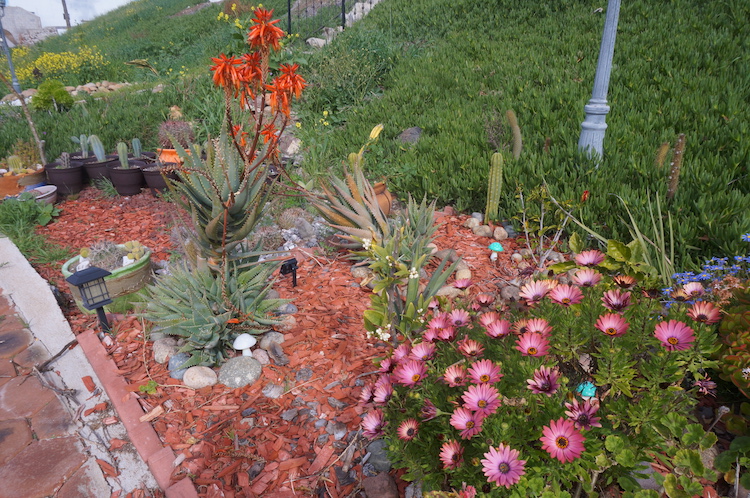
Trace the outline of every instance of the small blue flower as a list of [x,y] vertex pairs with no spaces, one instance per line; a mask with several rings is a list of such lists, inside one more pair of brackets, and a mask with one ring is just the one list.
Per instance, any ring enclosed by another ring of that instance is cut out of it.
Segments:
[[712,278],[712,275],[709,273],[705,272],[701,272],[701,273],[695,276],[696,280],[700,281],[713,279]]
[[746,233],[741,236],[741,239],[746,242],[750,242],[750,233]]

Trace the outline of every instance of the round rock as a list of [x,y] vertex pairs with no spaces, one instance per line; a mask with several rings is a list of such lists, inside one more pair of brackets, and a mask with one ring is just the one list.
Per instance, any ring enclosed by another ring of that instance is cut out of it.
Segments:
[[205,366],[193,366],[186,371],[183,377],[183,383],[190,388],[197,389],[210,386],[217,384],[218,380],[217,374],[210,368]]
[[177,354],[178,348],[176,339],[172,337],[167,337],[153,341],[153,349],[154,359],[157,363],[162,364],[166,363],[171,356]]
[[262,371],[262,365],[255,358],[244,356],[239,356],[234,358],[229,359],[220,369],[218,378],[219,382],[231,388],[238,388],[253,384],[260,378]]
[[182,380],[187,368],[178,368],[190,359],[190,355],[186,353],[179,353],[172,356],[169,360],[168,364],[168,368],[171,377],[178,380]]
[[472,232],[476,235],[482,237],[492,237],[493,233],[493,232],[492,228],[487,225],[480,225],[472,228]]
[[269,331],[264,334],[260,341],[259,346],[262,349],[268,351],[272,344],[283,344],[284,340],[284,336],[281,332]]
[[496,240],[500,241],[508,239],[508,233],[505,228],[501,226],[496,226],[493,232],[493,238]]

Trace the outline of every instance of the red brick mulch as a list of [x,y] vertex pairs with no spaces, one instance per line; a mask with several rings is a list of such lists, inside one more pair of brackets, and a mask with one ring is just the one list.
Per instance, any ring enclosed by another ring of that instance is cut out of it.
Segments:
[[[170,378],[164,365],[154,363],[149,342],[144,341],[143,326],[134,315],[123,317],[114,325],[116,343],[109,352],[147,413],[162,442],[170,446],[179,457],[173,477],[191,476],[202,497],[359,496],[363,477],[361,461],[367,442],[356,435],[363,413],[357,402],[362,384],[375,374],[372,360],[385,354],[388,346],[367,339],[362,324],[362,315],[369,303],[369,291],[351,276],[351,263],[341,255],[325,255],[314,249],[299,253],[298,286],[292,288],[289,276],[281,278],[275,288],[298,307],[295,326],[286,332],[283,348],[290,361],[287,366],[267,365],[259,382],[238,390],[219,385],[193,391]],[[86,189],[77,200],[61,202],[62,215],[39,232],[53,241],[77,250],[105,237],[118,243],[136,239],[153,250],[153,259],[167,259],[174,248],[169,231],[185,215],[172,205],[147,193],[127,198],[103,198],[93,189]],[[437,247],[456,249],[473,272],[472,293],[497,291],[492,283],[510,278],[508,258],[517,245],[511,240],[502,242],[506,249],[496,266],[489,261],[488,239],[478,238],[461,225],[466,216],[441,216]],[[75,333],[97,326],[95,317],[81,314],[73,305],[66,314]],[[61,263],[36,268],[45,277],[66,291],[60,271]],[[271,383],[282,386],[284,394],[274,400],[265,396],[262,389]],[[151,379],[158,385],[152,394],[142,392]],[[338,440],[328,432],[335,428],[346,436]],[[404,481],[398,481],[403,493]]]

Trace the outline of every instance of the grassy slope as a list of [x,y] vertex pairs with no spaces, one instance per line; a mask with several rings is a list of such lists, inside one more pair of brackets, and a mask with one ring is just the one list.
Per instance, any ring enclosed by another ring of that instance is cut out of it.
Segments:
[[[621,194],[640,215],[641,228],[647,229],[647,192],[657,192],[664,202],[669,166],[654,167],[655,151],[663,141],[674,143],[678,133],[687,134],[687,146],[677,195],[669,207],[675,220],[684,261],[745,250],[738,236],[750,230],[747,208],[750,201],[746,104],[750,99],[750,64],[747,50],[750,38],[750,7],[740,0],[710,3],[682,0],[661,3],[634,1],[622,5],[609,98],[610,106],[604,159],[598,169],[575,156],[584,105],[590,97],[604,16],[594,10],[605,2],[565,1],[552,5],[504,0],[489,2],[451,2],[442,0],[382,3],[354,30],[369,31],[374,38],[391,37],[410,42],[382,89],[382,96],[354,107],[346,113],[346,125],[338,128],[329,141],[330,162],[361,142],[374,123],[385,123],[383,151],[375,150],[369,165],[372,175],[386,175],[397,191],[432,197],[467,209],[483,211],[487,171],[492,148],[488,143],[485,126],[492,113],[512,108],[517,112],[526,147],[520,160],[506,165],[504,208],[507,218],[517,214],[516,183],[525,185],[525,191],[545,178],[556,198],[575,200],[587,189],[592,196],[580,212],[586,221],[606,234],[630,240],[618,218],[627,216],[612,194]],[[421,126],[425,134],[415,147],[404,147],[393,139],[406,127]],[[543,151],[546,140],[551,144],[549,155]]]

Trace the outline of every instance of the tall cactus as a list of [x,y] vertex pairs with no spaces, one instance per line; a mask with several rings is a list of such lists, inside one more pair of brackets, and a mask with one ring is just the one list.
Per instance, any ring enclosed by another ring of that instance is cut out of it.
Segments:
[[89,135],[88,140],[89,144],[96,157],[98,162],[102,162],[106,160],[106,156],[103,144],[102,143],[98,136],[94,135]]
[[486,206],[485,219],[490,220],[496,220],[500,217],[498,212],[503,180],[503,155],[498,152],[493,154],[489,173],[487,200]]
[[137,138],[133,138],[132,141],[133,155],[135,159],[140,159],[142,156],[142,148],[141,141]]
[[127,158],[128,152],[128,148],[126,142],[119,142],[117,146],[117,150],[121,168],[125,169],[129,169],[128,156]]
[[520,156],[522,148],[522,138],[520,129],[515,112],[512,110],[508,110],[506,113],[506,117],[508,121],[511,128],[513,140],[512,143],[512,151],[514,159],[518,159]]

